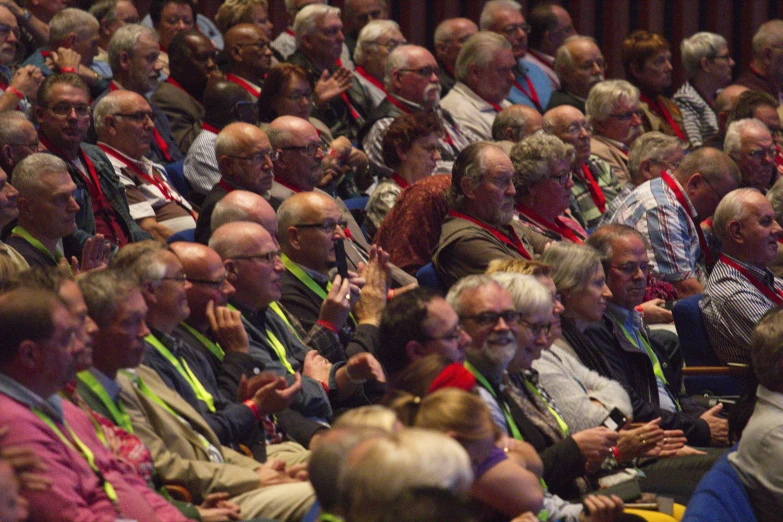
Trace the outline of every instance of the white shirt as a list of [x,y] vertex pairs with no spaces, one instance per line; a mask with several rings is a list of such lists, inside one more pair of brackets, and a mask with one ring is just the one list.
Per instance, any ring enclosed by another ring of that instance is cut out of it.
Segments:
[[[480,97],[466,85],[462,82],[458,82],[443,99],[440,104],[444,109],[448,110],[458,123],[461,129],[468,137],[469,141],[492,141],[491,129],[498,112],[494,107]],[[503,108],[512,105],[509,101],[503,100],[499,105]]]

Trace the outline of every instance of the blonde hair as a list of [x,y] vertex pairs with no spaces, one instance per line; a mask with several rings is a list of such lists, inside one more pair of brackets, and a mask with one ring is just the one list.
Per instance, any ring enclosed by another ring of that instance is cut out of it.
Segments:
[[492,260],[489,264],[485,274],[490,275],[500,272],[510,272],[528,275],[531,275],[537,278],[551,276],[552,269],[550,265],[536,261],[519,258],[505,258],[501,259]]

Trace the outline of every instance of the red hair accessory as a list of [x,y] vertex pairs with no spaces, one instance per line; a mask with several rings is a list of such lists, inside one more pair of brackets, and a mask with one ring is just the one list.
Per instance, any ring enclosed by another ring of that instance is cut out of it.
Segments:
[[445,367],[432,382],[427,393],[432,393],[438,389],[450,387],[462,389],[466,391],[470,391],[476,386],[476,378],[460,363],[452,363]]

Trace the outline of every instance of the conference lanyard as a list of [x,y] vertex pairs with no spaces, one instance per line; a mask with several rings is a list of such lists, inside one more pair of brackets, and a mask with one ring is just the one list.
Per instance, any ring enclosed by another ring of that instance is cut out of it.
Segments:
[[505,399],[498,396],[489,381],[469,362],[465,361],[463,366],[472,374],[473,374],[479,384],[489,392],[500,406],[513,438],[519,440],[524,440],[520,431],[516,423],[511,414],[510,409]]
[[[296,373],[290,363],[287,359],[285,347],[284,346],[270,329],[266,327],[265,331],[268,341],[279,360],[290,374],[295,374]],[[295,332],[279,307],[274,301],[269,305],[272,310],[283,319],[291,331]],[[237,310],[234,306],[229,304],[228,309]]]
[[766,297],[778,306],[783,306],[783,292],[782,292],[776,288],[773,290],[763,283],[759,278],[737,263],[723,254],[721,254],[720,259],[722,262],[738,271],[756,288]]
[[121,402],[115,402],[109,395],[105,388],[89,371],[85,370],[78,373],[77,378],[89,388],[99,399],[109,412],[114,422],[119,426],[129,433],[133,433],[133,428],[130,419]]
[[189,332],[200,342],[214,355],[222,362],[225,356],[225,353],[218,343],[213,342],[205,336],[186,323],[184,322],[180,324]]
[[553,416],[556,420],[561,431],[564,437],[567,437],[569,433],[569,429],[567,425],[558,412],[545,400],[540,392],[535,385],[525,379],[524,381],[526,386],[530,392],[537,396],[546,406],[549,411]]
[[[310,290],[323,300],[326,300],[327,296],[327,291],[330,291],[332,287],[331,281],[327,283],[327,289],[325,290],[313,280],[311,276],[306,273],[301,267],[291,260],[285,254],[281,254],[282,261],[287,270]],[[350,319],[355,325],[356,321],[352,313],[349,313]],[[284,320],[288,322],[284,315],[283,316]]]
[[12,234],[21,237],[37,250],[56,263],[54,264],[59,264],[60,259],[64,257],[60,252],[56,251],[53,253],[46,248],[39,240],[34,237],[26,230],[17,224],[12,230]]
[[541,225],[545,228],[574,243],[579,244],[583,244],[583,238],[581,238],[561,220],[559,216],[555,218],[554,222],[551,222],[545,219],[535,212],[528,208],[517,205],[517,211],[532,221]]
[[581,169],[584,176],[585,181],[587,181],[587,187],[590,194],[591,198],[600,212],[603,214],[606,208],[606,199],[600,186],[591,173],[587,165],[588,164],[583,164]]
[[685,196],[677,183],[667,172],[663,171],[661,177],[666,185],[671,189],[680,205],[684,208],[690,219],[696,231],[700,247],[705,257],[705,262],[708,267],[714,264],[713,256],[699,223],[691,216]]

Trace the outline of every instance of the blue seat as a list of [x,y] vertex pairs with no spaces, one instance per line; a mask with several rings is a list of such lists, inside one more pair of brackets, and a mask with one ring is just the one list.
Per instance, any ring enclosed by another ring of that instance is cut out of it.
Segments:
[[445,289],[436,272],[432,263],[430,262],[419,269],[416,273],[416,278],[419,285],[436,291],[442,294],[445,294]]
[[176,162],[165,165],[165,167],[167,176],[170,182],[174,187],[183,197],[187,197],[192,189],[189,183],[184,176],[184,160]]
[[365,208],[369,200],[369,196],[364,196],[348,199],[343,200],[343,202],[349,210],[353,211],[355,210],[359,210],[363,211]]
[[756,518],[751,506],[748,494],[739,476],[728,460],[729,452],[718,459],[714,466],[703,476],[688,503],[681,522],[732,522],[736,521],[749,522],[756,522]]
[[175,233],[170,236],[167,240],[168,244],[181,241],[186,242],[195,242],[195,229],[187,229]]

